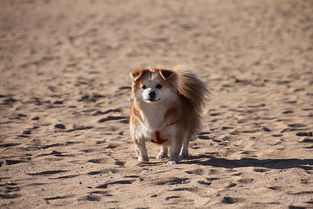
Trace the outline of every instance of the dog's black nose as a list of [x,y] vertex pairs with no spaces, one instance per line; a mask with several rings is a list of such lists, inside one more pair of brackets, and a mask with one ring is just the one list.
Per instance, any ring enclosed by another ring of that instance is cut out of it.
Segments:
[[152,90],[149,94],[149,97],[152,99],[154,99],[156,95],[157,94],[153,91]]

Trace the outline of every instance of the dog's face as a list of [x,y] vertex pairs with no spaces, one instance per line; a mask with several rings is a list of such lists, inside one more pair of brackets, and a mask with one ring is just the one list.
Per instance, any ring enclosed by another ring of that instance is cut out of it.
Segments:
[[176,98],[176,93],[177,91],[175,87],[175,73],[171,71],[158,69],[153,70],[145,69],[139,69],[141,70],[136,70],[131,73],[133,79],[133,83],[132,87],[133,95],[135,99],[151,104],[161,103],[167,101],[172,100]]
[[151,102],[156,102],[161,100],[161,98],[165,96],[167,88],[163,88],[163,86],[161,83],[160,79],[156,77],[154,72],[154,74],[149,73],[151,74],[144,79],[143,78],[140,87],[140,91],[138,91],[139,95],[137,95],[143,99],[143,101],[150,103]]

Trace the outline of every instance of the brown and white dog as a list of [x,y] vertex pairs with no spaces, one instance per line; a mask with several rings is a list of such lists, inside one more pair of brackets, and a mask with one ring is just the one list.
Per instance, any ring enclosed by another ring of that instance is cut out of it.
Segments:
[[131,72],[131,76],[133,80],[132,85],[132,93],[133,101],[131,109],[130,122],[130,133],[135,145],[137,155],[139,161],[149,161],[145,143],[149,141],[157,144],[161,146],[161,150],[157,157],[159,159],[168,157],[168,148],[170,148],[169,155],[169,164],[173,164],[178,163],[180,159],[188,158],[188,151],[189,141],[196,138],[196,135],[201,126],[201,111],[205,104],[205,100],[208,93],[206,86],[195,74],[191,72],[177,67],[171,69],[155,68],[143,68],[137,69]]

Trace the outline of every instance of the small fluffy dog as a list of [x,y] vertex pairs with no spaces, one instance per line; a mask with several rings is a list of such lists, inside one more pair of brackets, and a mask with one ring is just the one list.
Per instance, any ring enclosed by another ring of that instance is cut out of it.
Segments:
[[145,144],[147,141],[160,145],[161,149],[157,157],[159,159],[168,157],[168,147],[169,149],[169,164],[173,164],[178,163],[180,159],[188,158],[188,151],[189,141],[195,138],[201,126],[201,113],[208,91],[205,84],[197,76],[191,72],[175,66],[173,69],[153,68],[143,68],[137,69],[131,72],[131,76],[133,80],[132,85],[132,94],[133,100],[130,117],[130,133],[135,145],[137,155],[139,161],[149,161],[147,150]]

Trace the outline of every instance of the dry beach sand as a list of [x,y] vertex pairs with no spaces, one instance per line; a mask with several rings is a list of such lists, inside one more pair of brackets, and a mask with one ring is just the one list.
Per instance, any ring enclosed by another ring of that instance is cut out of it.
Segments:
[[[313,0],[245,0],[241,1],[219,0],[188,1],[184,0],[120,0],[79,0],[1,0],[0,13],[0,208],[206,208],[313,208]],[[129,135],[128,124],[130,100],[130,70],[145,65],[170,67],[178,64],[190,64],[207,84],[212,93],[203,117],[204,127],[197,140],[191,143],[191,158],[177,165],[166,165],[164,161],[155,160],[159,148],[154,144],[148,144],[150,163],[138,165]]]

